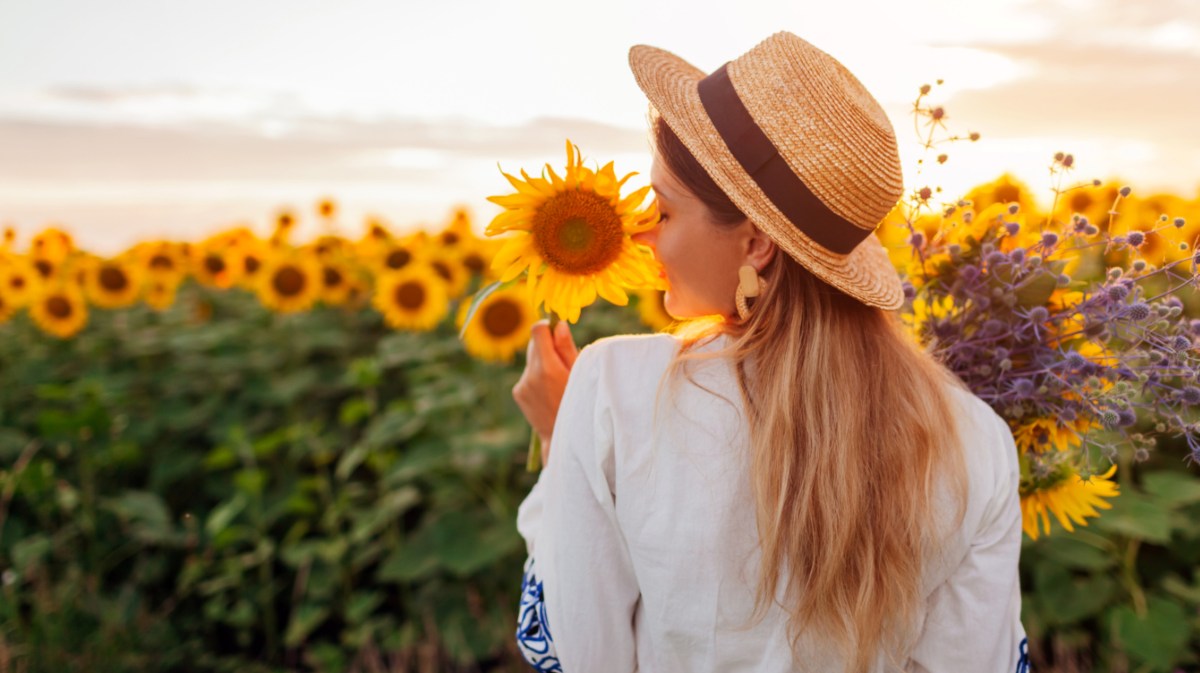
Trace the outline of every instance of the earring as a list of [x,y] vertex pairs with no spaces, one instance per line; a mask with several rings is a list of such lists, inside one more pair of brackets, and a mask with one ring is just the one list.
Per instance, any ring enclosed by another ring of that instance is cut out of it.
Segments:
[[735,304],[739,317],[744,321],[749,318],[750,312],[746,299],[759,296],[764,286],[764,281],[753,266],[748,264],[739,267],[739,283],[735,295]]

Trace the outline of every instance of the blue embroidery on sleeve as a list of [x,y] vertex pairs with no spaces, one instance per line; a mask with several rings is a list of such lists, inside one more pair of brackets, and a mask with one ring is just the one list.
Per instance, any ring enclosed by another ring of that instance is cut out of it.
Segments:
[[559,662],[547,621],[542,582],[536,576],[533,557],[528,557],[525,563],[519,611],[519,621],[516,634],[518,648],[525,660],[539,673],[562,673],[562,668]]
[[1032,669],[1029,661],[1027,647],[1027,638],[1023,638],[1019,645],[1018,649],[1020,657],[1017,663],[1016,673],[1031,673]]

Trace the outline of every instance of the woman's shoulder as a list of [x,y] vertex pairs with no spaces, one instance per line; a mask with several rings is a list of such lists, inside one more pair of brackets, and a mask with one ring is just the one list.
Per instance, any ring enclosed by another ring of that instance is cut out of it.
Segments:
[[620,334],[600,338],[588,344],[581,350],[581,354],[590,351],[591,357],[600,359],[617,358],[623,361],[629,361],[638,356],[647,357],[673,355],[678,349],[680,339],[669,333],[662,332],[643,334]]

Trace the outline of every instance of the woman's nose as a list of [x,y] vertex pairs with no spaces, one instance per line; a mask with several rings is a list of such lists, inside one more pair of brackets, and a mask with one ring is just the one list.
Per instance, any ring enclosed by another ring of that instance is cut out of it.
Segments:
[[655,248],[658,229],[658,225],[656,224],[647,230],[631,234],[631,239],[636,243],[650,247],[652,250]]

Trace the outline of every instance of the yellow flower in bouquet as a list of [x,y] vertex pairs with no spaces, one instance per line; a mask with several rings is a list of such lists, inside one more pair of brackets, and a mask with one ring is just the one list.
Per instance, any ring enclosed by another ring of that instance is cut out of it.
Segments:
[[1098,517],[1099,513],[1096,508],[1109,509],[1113,506],[1104,499],[1119,496],[1118,485],[1110,480],[1117,469],[1115,463],[1103,474],[1092,475],[1091,479],[1086,481],[1072,469],[1067,470],[1064,477],[1057,483],[1021,495],[1022,522],[1024,531],[1032,540],[1037,540],[1041,532],[1050,533],[1049,515],[1053,514],[1066,531],[1074,532],[1072,521],[1077,525],[1087,526],[1086,517]]
[[568,322],[577,322],[582,307],[592,304],[598,295],[618,306],[628,304],[626,289],[667,289],[651,251],[633,241],[630,235],[650,228],[659,218],[655,204],[640,208],[650,186],[646,186],[622,198],[620,190],[633,172],[618,180],[611,162],[596,171],[583,165],[578,149],[567,140],[567,170],[562,178],[547,164],[548,177],[531,177],[522,170],[522,179],[503,173],[518,192],[487,199],[505,208],[485,229],[489,237],[507,232],[517,233],[498,251],[491,268],[501,271],[500,282],[509,282],[525,272],[527,287],[535,307],[542,306]]

